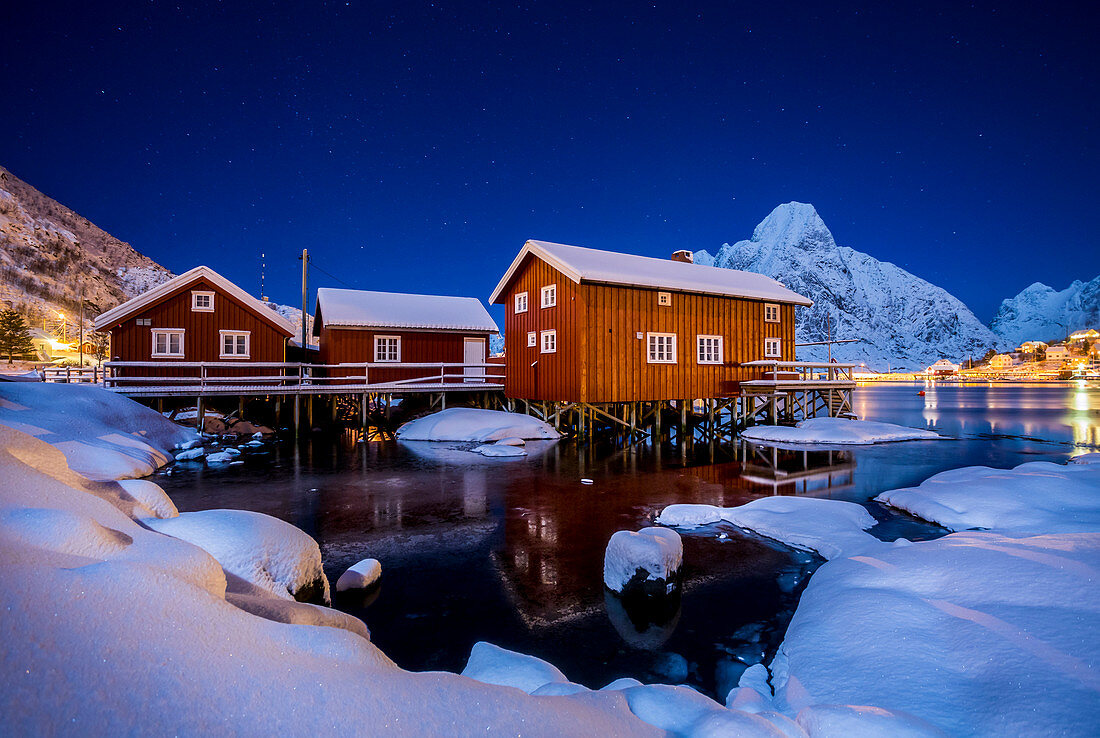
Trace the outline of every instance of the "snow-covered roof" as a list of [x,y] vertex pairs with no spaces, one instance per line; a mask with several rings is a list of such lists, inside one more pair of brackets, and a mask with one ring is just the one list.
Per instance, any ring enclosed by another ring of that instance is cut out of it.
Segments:
[[575,282],[601,283],[724,296],[766,300],[807,306],[813,305],[811,300],[787,288],[777,281],[765,275],[736,270],[614,252],[528,239],[490,296],[490,303],[498,303],[523,262],[530,255],[541,259],[560,271]]
[[124,320],[130,316],[197,281],[204,280],[225,292],[282,332],[289,336],[294,334],[294,327],[285,319],[265,304],[207,266],[198,266],[159,285],[103,313],[95,319],[94,326],[96,330],[103,330]]
[[315,331],[318,330],[317,322],[329,327],[361,327],[423,329],[454,331],[471,331],[497,333],[498,327],[478,298],[381,292],[331,288],[319,288],[317,294],[317,314],[320,320],[315,323]]

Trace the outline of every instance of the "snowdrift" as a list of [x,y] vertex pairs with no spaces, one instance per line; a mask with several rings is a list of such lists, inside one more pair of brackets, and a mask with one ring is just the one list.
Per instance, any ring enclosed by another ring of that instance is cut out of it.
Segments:
[[549,424],[524,414],[472,408],[452,408],[405,423],[397,432],[397,439],[409,441],[459,441],[485,443],[510,438],[517,438],[527,440],[556,439],[561,436]]
[[932,431],[910,428],[889,423],[821,417],[800,421],[795,427],[777,426],[757,426],[744,430],[740,435],[745,440],[757,442],[772,443],[835,445],[863,445],[911,440],[926,440],[943,439],[940,435]]

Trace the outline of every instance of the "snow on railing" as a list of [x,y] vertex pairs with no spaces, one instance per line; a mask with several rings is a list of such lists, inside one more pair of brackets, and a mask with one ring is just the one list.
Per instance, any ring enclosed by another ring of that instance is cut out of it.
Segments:
[[84,383],[99,384],[106,372],[97,367],[84,368],[80,367],[45,367],[41,370],[43,381],[51,383]]

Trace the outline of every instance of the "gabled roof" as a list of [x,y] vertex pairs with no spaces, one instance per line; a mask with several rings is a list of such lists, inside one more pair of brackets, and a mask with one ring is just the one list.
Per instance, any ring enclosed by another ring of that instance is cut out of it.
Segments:
[[318,332],[320,324],[329,327],[395,328],[498,333],[498,327],[478,298],[379,292],[331,288],[319,288],[317,295],[317,319],[314,330]]
[[765,275],[743,271],[613,252],[528,239],[492,293],[489,303],[498,303],[527,256],[539,257],[575,282],[599,283],[713,295],[757,299],[807,306],[813,305],[811,300],[785,287],[777,281]]
[[198,266],[159,285],[103,313],[95,319],[94,326],[97,331],[119,323],[136,313],[183,289],[203,279],[231,296],[262,319],[270,323],[278,330],[288,336],[294,335],[294,328],[287,320],[245,291],[207,266]]

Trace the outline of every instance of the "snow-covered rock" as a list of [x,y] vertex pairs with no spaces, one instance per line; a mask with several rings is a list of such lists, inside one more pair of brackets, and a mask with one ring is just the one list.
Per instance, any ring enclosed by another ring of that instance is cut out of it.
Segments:
[[983,528],[1016,535],[1089,531],[1100,531],[1100,464],[1056,464],[1048,462],[1029,462],[1009,470],[984,467],[967,467],[940,472],[915,487],[887,491],[877,495],[876,501],[898,508],[952,530]]
[[485,444],[475,447],[472,451],[487,457],[523,457],[528,454],[524,449],[511,445],[498,444]]
[[668,594],[678,588],[680,571],[683,558],[683,547],[679,534],[667,528],[649,527],[636,532],[620,531],[613,534],[605,550],[604,569],[604,584],[612,591],[623,594],[636,587],[645,593]]
[[1007,348],[1015,347],[1027,341],[1044,341],[1063,340],[1067,334],[1080,329],[1100,327],[1100,275],[1087,283],[1077,280],[1063,290],[1057,291],[1047,285],[1037,282],[1030,285],[1014,297],[1004,300],[992,320],[990,326],[993,332],[1002,338]]
[[[761,273],[773,277],[794,291],[813,299],[813,307],[796,309],[796,337],[800,342],[826,340],[830,319],[832,338],[861,338],[862,342],[833,346],[833,357],[840,361],[864,362],[884,370],[888,361],[894,368],[922,369],[942,357],[957,360],[968,355],[980,356],[1001,342],[962,302],[945,291],[895,265],[838,244],[812,205],[794,202],[777,206],[755,229],[751,239],[723,245],[715,255],[700,250],[693,255],[696,263]],[[799,358],[824,360],[826,347],[799,348]]]
[[674,504],[663,509],[656,521],[662,525],[687,528],[725,521],[796,548],[815,552],[827,559],[853,555],[885,544],[864,531],[877,523],[864,507],[855,503],[818,498],[777,496],[757,499],[744,505],[726,508],[702,504]]
[[208,463],[228,463],[233,461],[236,457],[236,455],[229,453],[228,450],[221,451],[208,454],[205,458]]
[[173,518],[179,515],[177,507],[160,486],[148,480],[140,479],[119,480],[117,484],[131,497],[148,511],[148,516],[143,515],[139,517],[154,517],[164,519]]
[[319,546],[308,534],[284,521],[256,512],[236,510],[206,510],[179,514],[176,518],[144,521],[150,528],[200,547],[214,557],[225,570],[279,597],[304,601],[320,600],[327,604],[330,598],[328,581],[323,572]]
[[515,437],[528,440],[545,439],[557,439],[561,435],[548,424],[529,415],[474,408],[450,408],[406,423],[396,433],[397,439],[409,441],[462,441],[483,443],[496,441],[503,438]]
[[566,683],[569,681],[562,672],[552,665],[536,657],[511,651],[486,642],[477,642],[473,647],[467,664],[461,674],[484,683],[517,688],[529,694],[549,683]]
[[200,459],[205,456],[205,450],[200,447],[198,448],[192,448],[178,452],[175,456],[176,461],[187,461]]
[[525,446],[526,442],[524,439],[516,437],[506,437],[496,441],[497,445],[520,446]]
[[336,585],[336,591],[341,592],[353,589],[364,589],[370,587],[381,577],[382,571],[381,563],[377,560],[372,558],[368,558],[358,562],[346,570],[338,579]]
[[799,421],[795,427],[759,425],[746,429],[740,435],[744,440],[771,443],[839,445],[860,445],[911,440],[930,440],[943,438],[939,434],[928,430],[916,429],[883,422],[824,417]]

